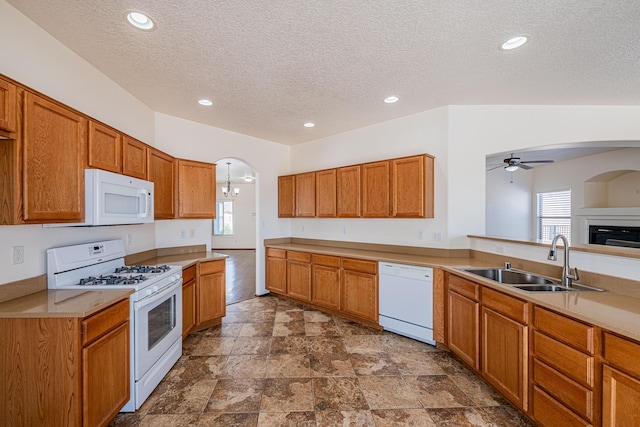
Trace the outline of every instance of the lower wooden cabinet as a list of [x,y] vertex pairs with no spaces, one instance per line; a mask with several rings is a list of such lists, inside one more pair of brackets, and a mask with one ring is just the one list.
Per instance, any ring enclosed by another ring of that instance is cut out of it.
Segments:
[[479,285],[459,277],[450,275],[449,277],[447,329],[448,333],[448,344],[451,351],[472,367],[478,371],[480,370],[479,341],[480,335],[480,305],[478,301],[479,289]]
[[640,426],[640,343],[605,332],[604,336],[603,355],[606,363],[603,367],[602,408],[602,425],[606,427],[621,426]]
[[130,398],[129,299],[126,298],[86,318],[20,318],[0,319],[0,336],[4,337],[0,353],[0,370],[2,377],[0,384],[2,423],[6,425],[105,426],[110,422]]
[[378,323],[378,312],[379,308],[378,297],[377,262],[346,258],[342,259],[342,287],[341,310],[346,313],[372,322]]
[[197,266],[193,265],[183,270],[182,274],[183,278],[182,293],[182,333],[183,339],[193,331],[197,321],[196,314],[197,314],[196,303],[196,290]]
[[283,294],[287,294],[287,270],[286,251],[281,249],[267,248],[266,253],[266,281],[265,288],[276,293]]
[[311,266],[310,262],[311,258],[311,254],[303,252],[287,251],[287,295],[303,301],[310,301],[311,297]]
[[226,266],[226,262],[223,258],[222,260],[204,261],[199,262],[199,275],[196,286],[197,310],[197,324],[213,321],[220,319],[226,315]]
[[340,268],[340,257],[326,255],[312,254],[312,294],[311,301],[315,304],[335,310],[340,310],[341,281]]

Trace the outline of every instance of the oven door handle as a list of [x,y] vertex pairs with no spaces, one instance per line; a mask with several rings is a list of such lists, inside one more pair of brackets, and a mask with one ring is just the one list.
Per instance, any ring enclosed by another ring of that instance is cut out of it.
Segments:
[[182,283],[182,277],[179,280],[169,285],[159,292],[144,298],[134,303],[134,308],[137,310],[146,306],[153,304],[159,300],[174,292],[181,287]]

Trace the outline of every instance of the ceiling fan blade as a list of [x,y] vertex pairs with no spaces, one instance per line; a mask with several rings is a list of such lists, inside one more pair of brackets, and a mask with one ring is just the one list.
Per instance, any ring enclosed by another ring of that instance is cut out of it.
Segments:
[[532,167],[522,163],[521,163],[518,165],[521,169],[528,170],[532,169]]
[[554,160],[537,160],[532,161],[523,161],[519,163],[554,163]]
[[490,171],[506,166],[503,164],[498,165],[493,167],[488,168],[490,169],[486,169],[486,171]]

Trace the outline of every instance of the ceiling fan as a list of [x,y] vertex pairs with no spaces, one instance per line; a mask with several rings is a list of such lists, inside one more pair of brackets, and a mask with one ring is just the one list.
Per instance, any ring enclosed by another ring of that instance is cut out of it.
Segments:
[[520,168],[526,170],[532,169],[532,167],[527,164],[538,163],[553,163],[555,160],[539,160],[523,161],[518,157],[514,157],[514,153],[511,153],[511,157],[507,158],[503,160],[503,164],[493,167],[487,170],[490,171],[502,167],[506,170],[511,172],[515,171]]

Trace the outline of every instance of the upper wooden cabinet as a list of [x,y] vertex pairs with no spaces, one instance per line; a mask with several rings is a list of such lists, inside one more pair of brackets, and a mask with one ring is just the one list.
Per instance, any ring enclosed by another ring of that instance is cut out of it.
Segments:
[[17,89],[15,85],[4,80],[0,79],[0,129],[10,132],[15,132],[17,129]]
[[362,165],[362,217],[388,217],[390,214],[390,165],[389,161],[382,161],[380,162],[368,163]]
[[336,194],[337,198],[337,217],[359,217],[361,214],[361,165],[338,168],[336,172],[337,176],[337,190]]
[[336,179],[336,168],[327,170],[316,172],[315,183],[316,181],[316,188],[315,192],[316,196],[316,215],[319,217],[336,217],[336,192],[337,188]]
[[84,220],[84,170],[86,166],[86,136],[87,122],[85,118],[77,113],[29,92],[25,92],[24,105],[24,129],[21,141],[23,157],[22,166],[22,174],[24,186],[22,190],[23,204],[22,216],[24,221],[34,223],[69,222],[78,222]]
[[89,120],[88,145],[88,167],[102,169],[116,173],[122,173],[122,135],[116,131],[95,121]]
[[149,148],[147,152],[147,166],[148,180],[154,183],[154,214],[156,219],[173,219],[175,216],[174,202],[175,198],[175,160],[172,156],[153,148]]
[[311,172],[309,173],[297,174],[295,178],[295,196],[296,204],[295,211],[297,217],[315,217],[316,198],[315,195],[316,188],[315,177],[315,173]]
[[123,136],[123,141],[122,170],[123,174],[133,177],[145,180],[147,179],[147,148],[146,144],[127,136]]
[[178,218],[197,218],[204,219],[215,218],[216,214],[216,165],[212,164],[192,161],[182,159],[178,159]]
[[278,176],[278,217],[294,217],[296,212],[295,199],[295,175],[289,175],[287,176]]
[[[434,210],[434,158],[426,154],[367,163],[319,171],[279,177],[279,217],[295,217],[402,218],[432,218]],[[315,205],[311,204],[315,198]]]
[[433,218],[434,212],[433,178],[434,174],[433,165],[434,157],[426,155],[415,156],[391,160],[391,181],[392,185],[391,196],[391,215],[394,217],[420,217]]

